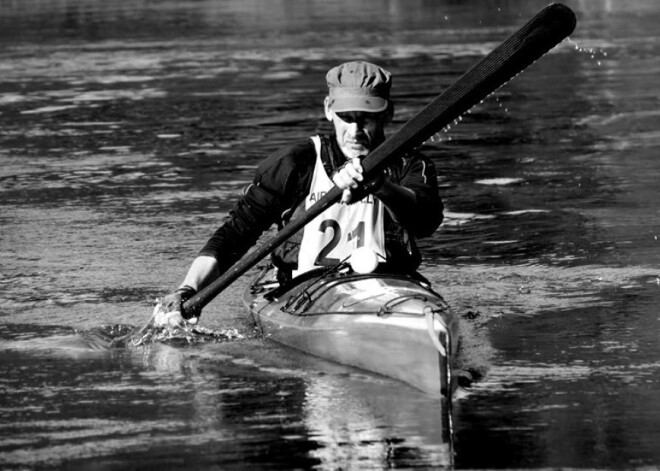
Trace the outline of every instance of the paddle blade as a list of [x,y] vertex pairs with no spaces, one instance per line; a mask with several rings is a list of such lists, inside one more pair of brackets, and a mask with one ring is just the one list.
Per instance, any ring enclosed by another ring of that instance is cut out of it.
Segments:
[[363,166],[367,175],[383,169],[389,163],[389,156],[403,154],[419,146],[440,130],[450,124],[529,66],[566,38],[574,31],[576,24],[576,17],[572,10],[564,5],[555,3],[548,6],[542,10],[527,23],[469,70],[401,128],[397,133],[393,135],[365,158]]

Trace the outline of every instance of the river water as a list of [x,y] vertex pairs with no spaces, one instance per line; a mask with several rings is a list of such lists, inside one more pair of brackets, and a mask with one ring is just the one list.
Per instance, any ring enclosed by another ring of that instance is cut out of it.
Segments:
[[0,466],[4,469],[282,469],[535,468],[564,467],[614,469],[660,465],[660,211],[660,158],[660,6],[654,1],[569,0],[579,22],[574,35],[423,147],[436,164],[446,208],[443,226],[421,245],[426,259],[422,271],[460,315],[464,326],[460,361],[478,380],[456,394],[453,410],[453,457],[442,442],[437,402],[407,386],[295,353],[258,338],[239,299],[249,277],[239,280],[204,310],[203,325],[221,335],[213,342],[156,342],[134,350],[106,349],[94,342],[92,333],[139,325],[148,319],[156,298],[176,287],[198,249],[224,217],[262,158],[281,146],[327,128],[322,115],[325,70],[347,59],[368,59],[389,68],[395,74],[396,128],[546,4],[538,1],[308,0],[201,0],[0,0]]

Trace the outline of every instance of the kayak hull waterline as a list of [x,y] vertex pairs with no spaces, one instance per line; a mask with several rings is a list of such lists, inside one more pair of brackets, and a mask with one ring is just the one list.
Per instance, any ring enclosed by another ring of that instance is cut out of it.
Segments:
[[448,399],[451,392],[451,360],[456,350],[458,335],[458,321],[440,295],[433,291],[426,281],[416,277],[396,274],[375,274],[361,275],[347,271],[331,271],[319,276],[310,276],[286,289],[278,288],[272,281],[272,269],[265,269],[245,292],[244,301],[251,313],[256,324],[266,338],[318,357],[358,368],[401,381],[429,394]]

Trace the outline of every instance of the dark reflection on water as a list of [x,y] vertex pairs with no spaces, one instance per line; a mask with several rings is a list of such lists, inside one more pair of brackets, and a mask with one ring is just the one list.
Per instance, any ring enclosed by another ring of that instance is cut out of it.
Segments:
[[[539,467],[546,463],[561,465],[578,462],[597,468],[624,468],[658,463],[660,456],[654,439],[660,406],[657,402],[658,384],[657,330],[649,331],[648,326],[657,322],[658,285],[654,282],[642,289],[630,288],[625,294],[609,293],[613,305],[543,313],[542,317],[500,319],[492,328],[493,347],[500,352],[487,380],[477,386],[470,401],[458,403],[461,425],[456,437],[457,451],[462,467]],[[481,440],[483,454],[462,453],[464,440],[470,444]]]
[[[348,369],[282,351],[260,341],[247,341],[248,348],[259,349],[259,354],[244,356],[244,346],[214,344],[195,349],[159,344],[136,350],[95,350],[82,348],[82,340],[60,328],[3,327],[1,378],[3,386],[1,463],[11,466],[65,465],[79,469],[114,468],[164,466],[173,469],[206,467],[264,469],[320,466],[324,468],[349,467],[365,462],[378,467],[417,465],[439,466],[448,462],[450,456],[433,429],[440,416],[433,401],[416,394],[402,402],[409,389]],[[418,408],[426,410],[420,422]]]
[[[395,75],[396,128],[544,5],[541,1],[444,2],[371,0],[361,2],[293,1],[0,1],[0,310],[1,396],[0,459],[3,467],[152,467],[321,468],[405,468],[448,463],[434,402],[403,386],[287,352],[256,338],[239,298],[247,280],[238,281],[205,310],[204,325],[214,330],[235,329],[243,339],[198,345],[158,344],[136,351],[108,350],[77,334],[104,325],[140,325],[147,320],[156,298],[178,284],[188,262],[230,209],[263,157],[286,143],[326,129],[321,107],[326,69],[346,59],[370,59],[389,67]],[[475,385],[455,398],[455,467],[618,467],[659,465],[657,426],[660,416],[657,333],[660,278],[658,188],[660,129],[658,74],[660,8],[655,1],[607,2],[572,0],[580,22],[574,36],[423,147],[438,167],[446,217],[441,230],[421,244],[427,259],[422,269],[465,320],[461,365],[482,375]]]

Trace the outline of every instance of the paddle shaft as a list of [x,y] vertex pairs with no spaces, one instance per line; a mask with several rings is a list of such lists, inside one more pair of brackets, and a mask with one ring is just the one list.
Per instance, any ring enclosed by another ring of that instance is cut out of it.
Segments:
[[[576,24],[575,14],[563,4],[551,4],[542,10],[527,23],[469,70],[401,128],[365,157],[362,163],[366,181],[386,168],[392,160],[419,146],[437,132],[447,126],[527,67],[571,34]],[[307,211],[303,217],[293,220],[272,238],[244,257],[222,275],[184,303],[184,310],[188,312],[199,311],[229,285],[299,230],[339,200],[342,192],[338,187],[334,187]]]

